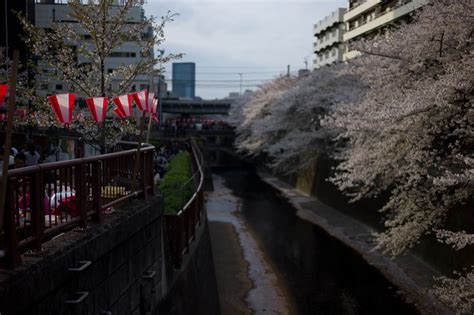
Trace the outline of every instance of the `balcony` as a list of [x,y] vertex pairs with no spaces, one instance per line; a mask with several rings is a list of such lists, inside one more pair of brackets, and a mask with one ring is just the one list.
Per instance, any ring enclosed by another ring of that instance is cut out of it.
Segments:
[[[428,0],[409,0],[407,1],[403,1],[395,6],[390,8],[386,11],[380,12],[371,20],[368,20],[349,30],[343,35],[343,40],[346,41],[353,39],[363,34],[383,26],[394,21],[403,16],[408,14],[413,11],[428,3]],[[346,21],[346,15],[345,18]]]
[[313,45],[313,50],[314,52],[318,52],[327,48],[328,47],[332,46],[337,43],[339,43],[343,41],[343,30],[339,29],[337,29],[334,37],[333,33],[330,33],[328,39],[321,40],[323,41],[317,40]]
[[335,24],[338,23],[343,22],[343,18],[344,14],[347,10],[343,8],[339,8],[323,19],[318,22],[318,23],[314,24],[314,28],[313,33],[315,35],[319,34],[325,30],[331,27]]
[[360,4],[356,6],[355,6],[344,14],[343,21],[346,22],[353,19],[358,16],[367,11],[380,4],[381,0],[368,0],[364,2],[360,2]]

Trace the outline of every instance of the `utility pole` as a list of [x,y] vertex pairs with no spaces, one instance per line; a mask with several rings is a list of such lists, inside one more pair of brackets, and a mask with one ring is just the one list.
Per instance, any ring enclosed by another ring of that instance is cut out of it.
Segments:
[[308,70],[308,57],[305,57],[304,60],[305,65],[305,69]]
[[287,65],[287,77],[290,77],[290,65]]
[[13,124],[13,118],[16,99],[15,98],[17,79],[19,60],[19,51],[15,49],[13,52],[13,61],[12,70],[9,82],[9,96],[7,114],[7,126],[5,134],[5,140],[3,162],[2,168],[2,172],[0,190],[0,231],[3,230],[4,218],[6,202],[6,191],[8,179],[8,171],[10,151],[11,147]]
[[242,95],[242,85],[243,79],[242,81],[243,77],[243,73],[238,73],[238,74],[240,77],[240,95]]
[[[8,7],[7,0],[4,1],[5,13],[5,17],[4,15],[5,23],[5,57],[8,57],[9,55],[9,45],[8,26]],[[7,70],[7,74],[9,70],[9,65],[7,62],[6,66]]]

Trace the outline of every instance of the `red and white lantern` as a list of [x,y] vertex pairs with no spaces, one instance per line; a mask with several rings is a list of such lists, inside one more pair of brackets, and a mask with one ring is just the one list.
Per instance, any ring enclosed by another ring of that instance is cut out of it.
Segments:
[[117,109],[116,107],[113,111],[116,116],[121,119],[122,119],[126,118],[125,114],[120,110],[121,109],[117,107]]
[[86,102],[88,106],[93,118],[97,123],[103,123],[106,117],[107,97],[93,97],[95,98],[90,98],[86,99]]
[[113,98],[113,101],[117,107],[121,112],[122,113],[124,118],[127,117],[131,116],[132,112],[132,94],[125,94],[127,95],[123,95]]
[[157,112],[158,106],[158,99],[154,98],[152,101],[152,105],[150,109],[150,113],[151,113],[153,119],[158,122]]
[[154,97],[155,94],[153,93],[148,93],[147,104],[147,111],[151,113],[152,113],[153,107],[153,102],[155,98]]
[[74,106],[74,100],[75,94],[71,93],[61,94],[47,97],[59,122],[66,124],[70,124],[72,121],[72,114]]
[[157,113],[158,105],[158,99],[154,98],[152,101],[152,104],[150,108],[150,113],[155,114]]
[[3,104],[5,96],[6,96],[8,89],[8,84],[0,84],[0,105]]
[[148,110],[148,92],[147,90],[143,90],[135,93],[132,93],[132,97],[138,107],[140,111],[145,112],[149,111]]

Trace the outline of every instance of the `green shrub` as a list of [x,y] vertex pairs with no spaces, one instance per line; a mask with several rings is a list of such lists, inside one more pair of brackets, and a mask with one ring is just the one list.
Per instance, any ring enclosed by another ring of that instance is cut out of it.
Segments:
[[190,179],[193,175],[192,170],[192,164],[191,155],[186,152],[182,152],[173,157],[171,160],[167,171],[162,180],[159,186],[159,190],[164,199],[165,214],[176,214],[186,203],[190,199],[194,193],[196,188],[196,184],[195,179]]

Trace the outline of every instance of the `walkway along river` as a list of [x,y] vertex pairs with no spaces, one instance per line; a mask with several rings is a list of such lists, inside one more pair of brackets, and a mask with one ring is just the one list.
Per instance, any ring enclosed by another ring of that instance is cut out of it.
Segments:
[[295,209],[272,188],[262,182],[251,169],[234,169],[213,173],[214,191],[207,195],[207,206],[221,305],[222,314],[338,314],[405,314],[418,314],[415,308],[403,300],[398,291],[374,268],[369,265],[356,253],[332,238],[319,228],[297,216]]

